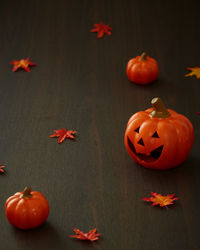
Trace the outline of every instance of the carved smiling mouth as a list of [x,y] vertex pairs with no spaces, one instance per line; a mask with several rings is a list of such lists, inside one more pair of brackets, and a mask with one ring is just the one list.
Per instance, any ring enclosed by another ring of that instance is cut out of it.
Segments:
[[161,154],[163,149],[163,145],[160,146],[152,151],[151,151],[149,156],[145,154],[139,153],[137,153],[135,148],[133,144],[129,138],[130,137],[126,137],[128,138],[128,143],[129,147],[134,154],[140,159],[144,161],[151,162],[155,161],[159,158]]

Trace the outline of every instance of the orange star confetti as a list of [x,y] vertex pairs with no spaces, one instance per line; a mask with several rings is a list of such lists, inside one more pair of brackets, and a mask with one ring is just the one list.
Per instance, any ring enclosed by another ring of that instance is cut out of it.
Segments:
[[149,202],[153,202],[152,205],[153,206],[160,205],[158,206],[162,207],[174,204],[173,202],[174,200],[178,200],[180,198],[175,197],[174,198],[175,194],[168,195],[164,196],[163,195],[152,192],[151,193],[152,197],[143,198],[142,200],[145,201]]
[[0,173],[4,173],[6,171],[2,168],[5,168],[5,166],[2,166],[0,162]]
[[73,229],[76,234],[77,235],[69,235],[69,237],[74,238],[76,238],[80,240],[88,240],[92,242],[97,240],[100,238],[97,236],[101,235],[100,233],[96,233],[97,229],[95,228],[91,230],[87,233],[85,233],[78,229],[75,228]]
[[66,138],[73,139],[74,139],[74,135],[78,132],[72,130],[68,130],[68,131],[64,128],[63,128],[59,130],[54,130],[55,133],[49,136],[51,138],[55,137],[59,137],[58,142],[58,143],[62,143]]
[[94,27],[96,28],[91,29],[90,32],[97,32],[98,34],[97,33],[97,38],[99,38],[99,39],[103,37],[105,35],[103,34],[111,35],[111,32],[109,32],[113,29],[108,25],[104,25],[104,24],[105,23],[101,22],[98,24],[94,24]]
[[14,60],[11,62],[9,63],[13,65],[14,65],[12,69],[13,72],[17,71],[20,67],[21,68],[25,70],[26,72],[30,72],[30,70],[29,66],[36,66],[36,64],[32,62],[30,62],[30,58],[28,57],[29,58],[18,60],[20,61]]
[[196,67],[192,68],[186,68],[191,71],[191,72],[185,75],[185,77],[193,76],[193,75],[197,77],[195,78],[200,78],[200,67]]

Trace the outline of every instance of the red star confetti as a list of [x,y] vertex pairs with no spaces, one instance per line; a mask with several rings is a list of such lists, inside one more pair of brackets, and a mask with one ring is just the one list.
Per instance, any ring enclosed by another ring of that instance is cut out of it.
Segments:
[[113,29],[108,25],[104,25],[104,24],[105,23],[101,22],[98,24],[94,24],[94,27],[96,28],[91,29],[90,32],[98,32],[97,38],[99,38],[99,39],[103,37],[105,35],[103,34],[111,35],[111,32],[109,32]]
[[200,78],[200,67],[196,67],[192,68],[186,68],[191,71],[191,72],[185,75],[185,77],[187,77],[195,75],[197,77],[195,78]]
[[74,135],[78,132],[72,130],[68,130],[68,131],[64,128],[63,128],[59,130],[54,130],[55,133],[49,136],[51,138],[55,137],[59,137],[58,142],[58,143],[62,143],[66,138],[73,139],[74,139]]
[[2,168],[5,168],[5,166],[2,166],[0,162],[0,173],[4,173],[6,171]]
[[76,234],[77,235],[71,235],[68,237],[75,238],[76,238],[80,240],[88,240],[92,242],[97,240],[99,239],[98,235],[99,237],[100,233],[96,233],[97,229],[95,228],[91,230],[87,233],[85,233],[78,229],[75,228],[73,229]]
[[163,195],[152,192],[151,193],[152,197],[143,198],[142,200],[149,202],[153,202],[152,205],[153,206],[160,205],[158,206],[162,207],[174,204],[173,202],[174,200],[178,200],[180,198],[175,197],[174,198],[175,194],[168,195],[164,196]]
[[29,58],[18,60],[20,61],[14,60],[11,62],[9,63],[13,65],[14,65],[12,71],[14,72],[18,70],[20,68],[24,69],[26,72],[30,72],[30,70],[29,66],[36,66],[36,64],[32,62],[30,62],[30,58],[28,57]]

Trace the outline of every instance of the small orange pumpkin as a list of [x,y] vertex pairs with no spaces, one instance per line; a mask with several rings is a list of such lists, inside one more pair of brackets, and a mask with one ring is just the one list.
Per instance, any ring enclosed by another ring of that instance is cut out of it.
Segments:
[[158,73],[158,64],[156,60],[150,57],[144,52],[141,56],[138,56],[129,60],[127,66],[126,70],[128,78],[131,82],[133,82],[137,84],[147,84],[152,82],[157,79]]
[[18,192],[13,195],[6,200],[5,207],[6,215],[9,222],[16,227],[20,228],[21,229],[29,229],[34,228],[38,226],[44,222],[47,218],[49,214],[49,205],[45,197],[41,193],[37,191],[33,191],[28,187],[26,187],[23,192]]
[[186,159],[193,144],[194,136],[194,132],[193,127],[191,123],[188,118],[183,115],[179,114],[172,110],[167,110],[164,105],[160,98],[155,98],[151,101],[153,108],[148,109],[145,111],[141,111],[136,113],[129,119],[125,133],[124,139],[126,148],[131,157],[138,163],[143,166],[147,168],[164,170],[165,169],[169,169],[178,165],[182,163]]

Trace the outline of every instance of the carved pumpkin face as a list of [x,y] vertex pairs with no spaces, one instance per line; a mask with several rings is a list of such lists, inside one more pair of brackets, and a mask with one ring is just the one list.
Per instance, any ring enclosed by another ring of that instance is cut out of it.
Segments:
[[[145,147],[144,141],[139,133],[140,127],[139,127],[134,131],[140,135],[135,135],[136,141],[138,137],[139,138],[140,138],[136,143],[135,147],[134,144],[130,138],[128,136],[127,138],[129,147],[134,154],[141,160],[143,160],[149,162],[155,162],[161,156],[163,149],[163,145],[157,146],[160,144],[159,140],[154,140],[150,138],[147,139],[152,142],[151,143],[151,144],[148,143],[147,147]],[[160,138],[158,135],[157,131],[155,131],[152,136],[152,138]],[[156,148],[153,148],[154,146],[155,143]],[[150,149],[149,147],[150,145]],[[136,149],[137,147],[137,151]]]
[[[183,162],[187,157],[191,148],[193,141],[194,136],[193,127],[191,123],[185,116],[178,114],[172,110],[164,110],[162,114],[160,108],[156,107],[144,111],[138,112],[131,117],[128,122],[125,134],[125,145],[128,152],[135,161],[141,165],[148,168],[157,169],[168,169],[176,166]],[[156,117],[153,115],[160,116],[165,116],[163,117]],[[160,106],[164,107],[163,102]],[[161,101],[159,98],[159,102]]]

